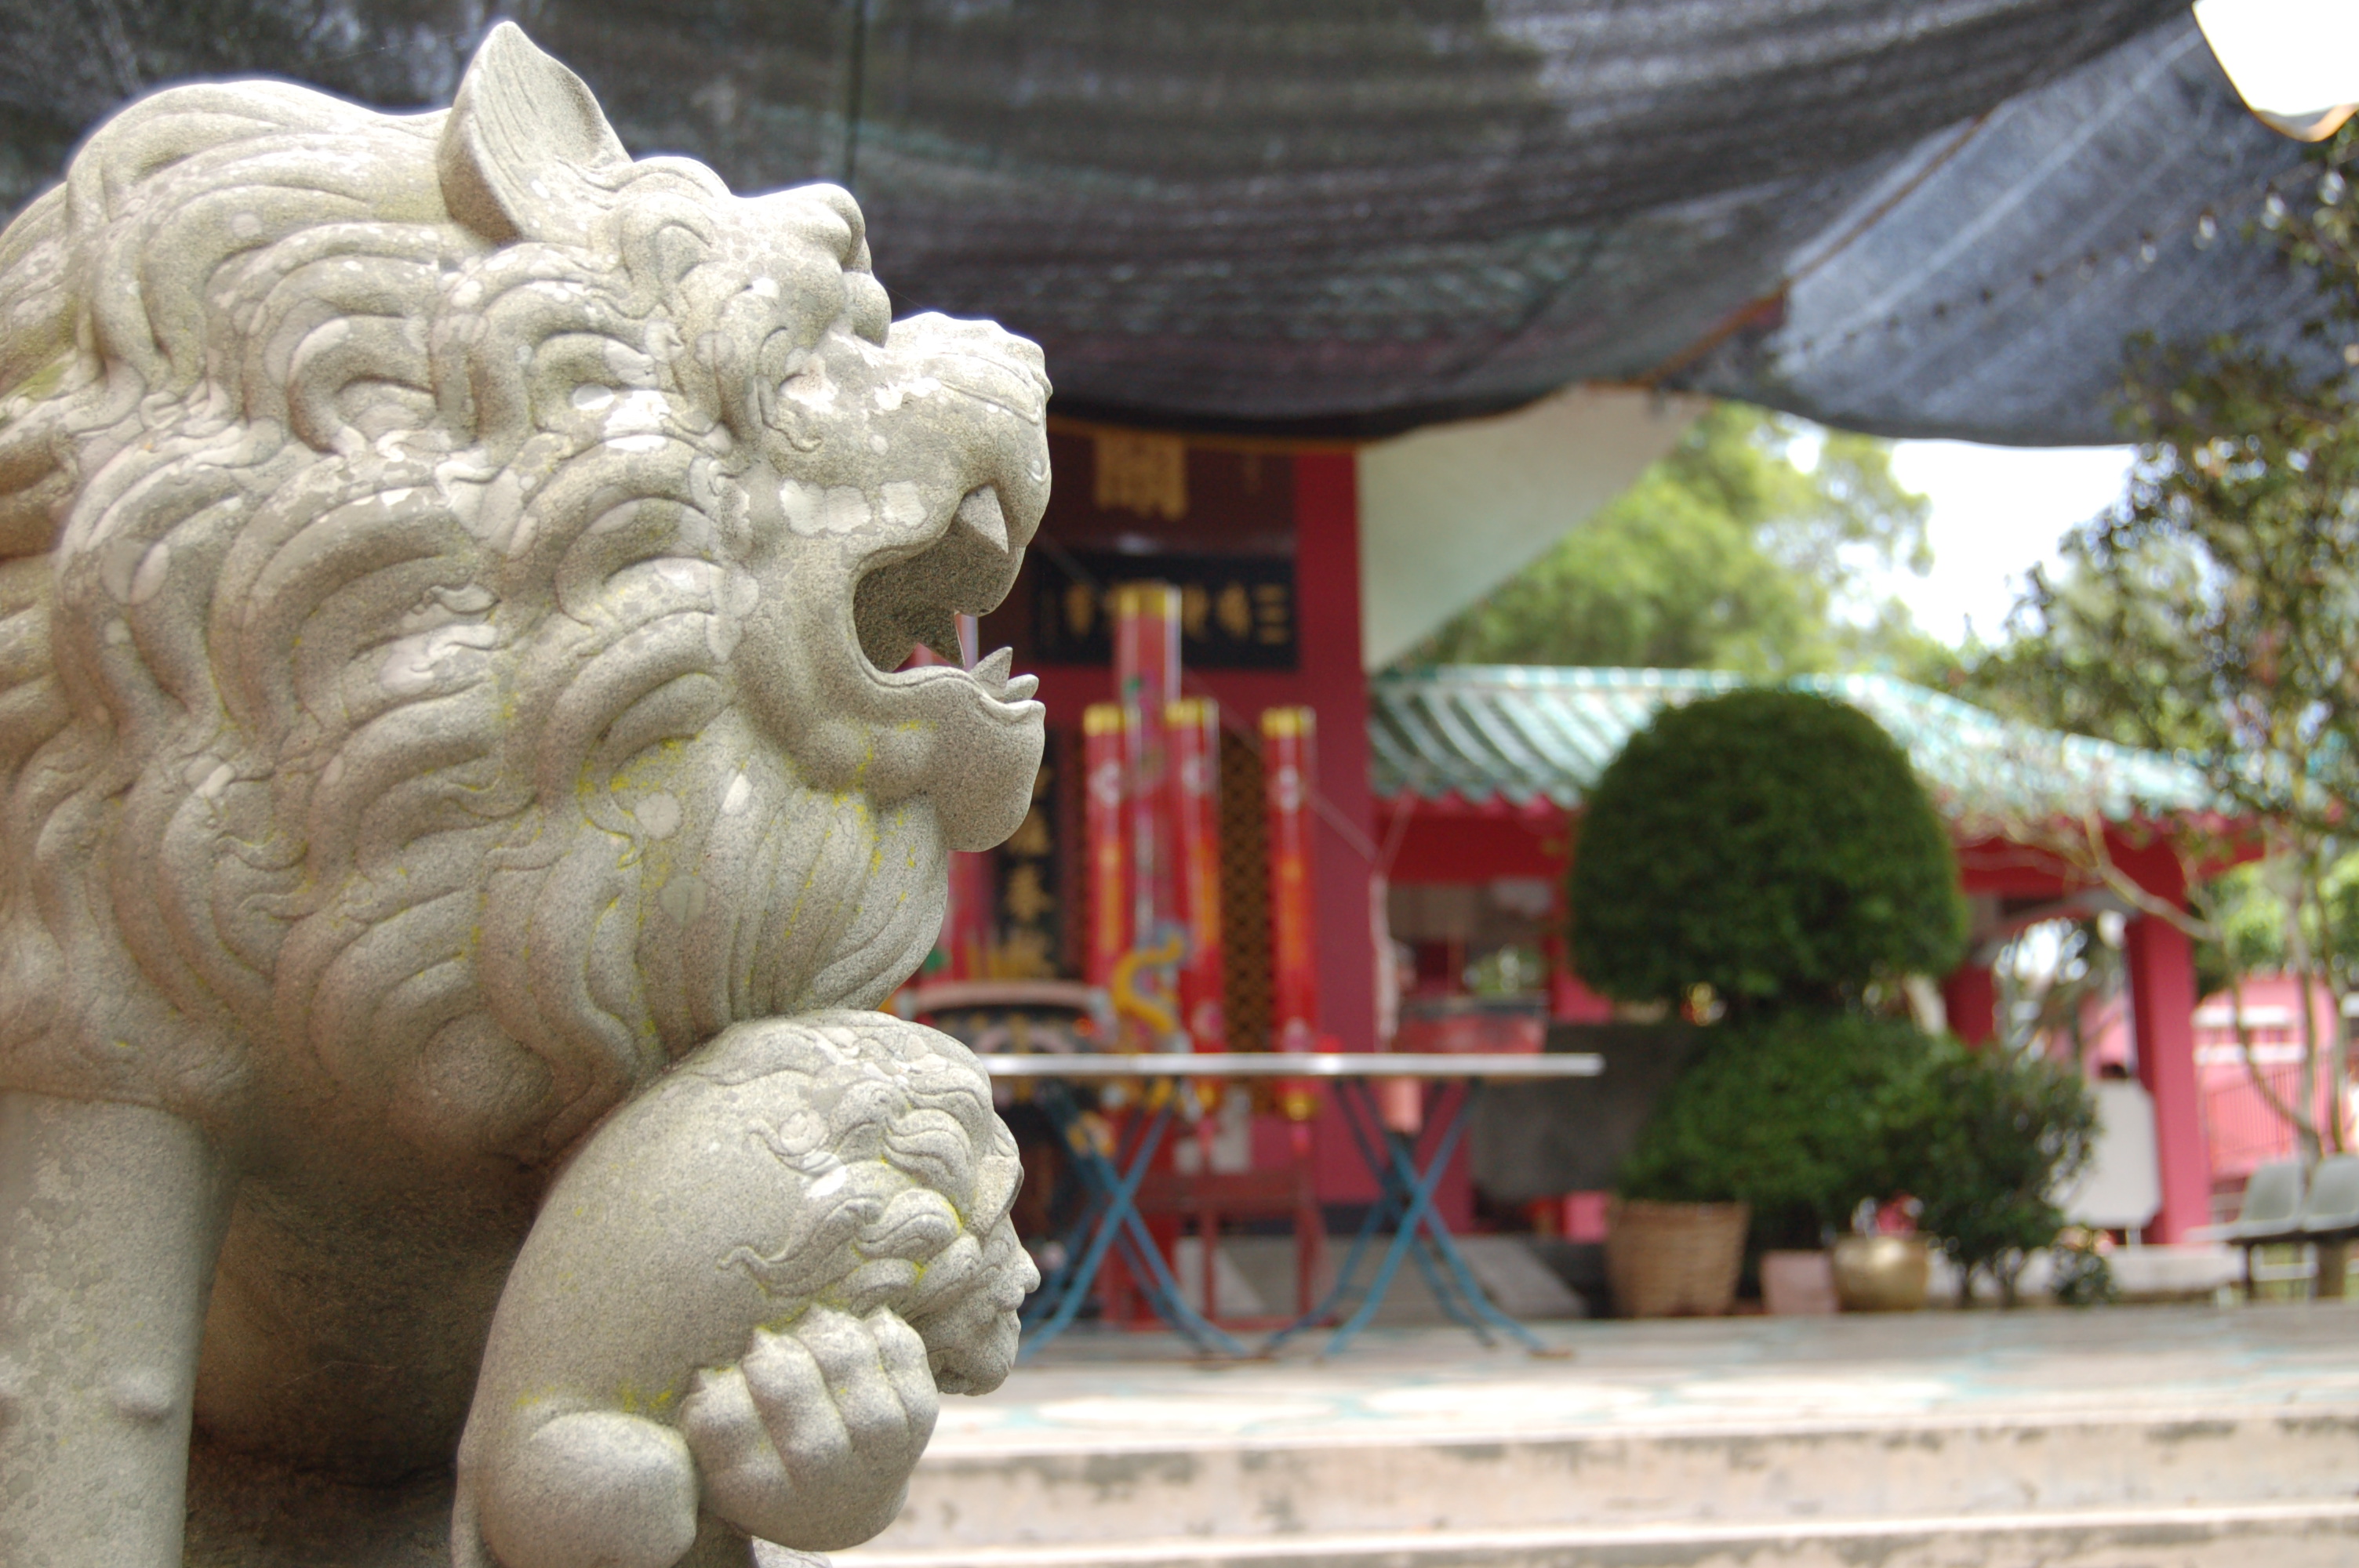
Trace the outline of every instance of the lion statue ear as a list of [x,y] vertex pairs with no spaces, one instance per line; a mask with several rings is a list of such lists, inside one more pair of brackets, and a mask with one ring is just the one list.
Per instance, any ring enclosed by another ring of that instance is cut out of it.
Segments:
[[438,144],[438,174],[446,206],[456,221],[495,243],[523,239],[590,245],[598,219],[614,206],[612,190],[594,178],[598,173],[628,168],[631,159],[582,80],[533,44],[516,25],[503,21],[483,41],[458,90]]

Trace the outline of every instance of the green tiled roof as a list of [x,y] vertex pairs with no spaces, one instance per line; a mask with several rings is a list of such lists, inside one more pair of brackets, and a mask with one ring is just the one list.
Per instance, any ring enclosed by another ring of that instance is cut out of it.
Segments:
[[[1744,677],[1716,672],[1465,665],[1379,676],[1372,682],[1370,719],[1375,789],[1380,799],[1408,793],[1431,800],[1456,796],[1473,804],[1576,806],[1626,739],[1662,706],[1745,686]],[[1804,676],[1788,684],[1851,702],[1876,719],[1907,751],[1940,809],[1949,817],[2042,818],[2096,811],[2108,820],[2207,807],[2212,797],[2200,772],[2184,760],[2015,722],[1952,697],[1885,676]]]

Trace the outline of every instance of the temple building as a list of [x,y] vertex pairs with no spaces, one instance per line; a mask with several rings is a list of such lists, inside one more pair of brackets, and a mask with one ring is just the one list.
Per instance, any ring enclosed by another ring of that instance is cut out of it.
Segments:
[[[1052,731],[1038,811],[994,861],[986,968],[1006,978],[1082,974],[1091,886],[1083,862],[1082,714],[1114,698],[1113,631],[1117,589],[1149,579],[1177,588],[1185,691],[1218,703],[1227,1043],[1231,1049],[1266,1049],[1271,1026],[1258,714],[1275,707],[1310,707],[1318,717],[1313,849],[1320,1032],[1344,1050],[1381,1050],[1401,1027],[1396,1000],[1408,992],[1413,1015],[1464,989],[1470,962],[1498,952],[1541,956],[1523,981],[1534,1022],[1598,1021],[1612,1013],[1566,967],[1557,935],[1584,790],[1657,707],[1733,687],[1739,677],[1707,672],[1449,667],[1404,674],[1385,665],[1550,537],[1534,525],[1552,469],[1626,474],[1666,447],[1685,422],[1678,409],[1590,395],[1356,450],[1065,427],[1054,438],[1055,494],[1015,594],[981,625],[981,646],[1013,645],[1017,667],[1038,671]],[[1805,682],[1873,715],[1907,750],[1951,827],[1974,922],[1967,966],[1937,980],[1946,1023],[1971,1042],[1994,1034],[1992,958],[2010,935],[2040,920],[2112,911],[2125,914],[2135,1072],[2153,1102],[2161,1201],[2147,1238],[2175,1240],[2212,1217],[2191,1018],[2197,1001],[2187,937],[2143,901],[2185,902],[2177,825],[2209,822],[2201,777],[2175,760],[2028,727],[1886,676],[1857,676]],[[1321,1128],[1321,1181],[1331,1201],[1353,1202],[1365,1181],[1331,1128]],[[1474,496],[1460,525],[1430,514],[1454,494]]]

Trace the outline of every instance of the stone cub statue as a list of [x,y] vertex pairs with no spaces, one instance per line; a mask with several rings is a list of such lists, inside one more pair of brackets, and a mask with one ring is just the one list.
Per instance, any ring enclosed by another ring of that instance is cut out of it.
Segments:
[[460,1565],[671,1564],[695,1542],[701,1508],[748,1535],[813,1550],[856,1545],[890,1523],[933,1423],[938,1391],[985,1392],[1003,1380],[1016,1348],[1015,1311],[1038,1278],[1006,1220],[1020,1173],[1014,1142],[993,1111],[987,1082],[957,1043],[875,1014],[845,1011],[734,1026],[613,1116],[563,1171],[516,1264],[486,1352],[459,1460],[454,1556]]
[[943,912],[946,850],[988,848],[1022,821],[1041,749],[1041,708],[1007,665],[901,666],[1009,589],[1049,493],[1044,379],[1037,349],[989,324],[890,316],[852,199],[826,186],[740,200],[692,161],[629,158],[581,81],[505,24],[487,38],[447,113],[390,117],[275,82],[176,87],[124,109],[0,237],[0,1561],[16,1568],[263,1564],[745,1565],[756,1538],[822,1552],[864,1540],[892,1518],[943,1391],[984,1391],[1005,1377],[1031,1270],[1006,1221],[1018,1166],[974,1062],[946,1038],[873,1011],[929,947]]

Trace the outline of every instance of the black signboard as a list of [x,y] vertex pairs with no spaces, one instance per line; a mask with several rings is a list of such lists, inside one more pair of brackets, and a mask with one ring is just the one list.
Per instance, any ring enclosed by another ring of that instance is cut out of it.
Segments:
[[1027,560],[1032,574],[1033,658],[1048,662],[1106,665],[1112,659],[1111,625],[1114,590],[1125,582],[1162,581],[1180,589],[1183,667],[1293,670],[1297,664],[1297,611],[1294,565],[1288,557],[1266,556],[1129,555],[1109,552],[1054,552],[1035,548]]

